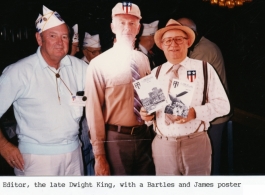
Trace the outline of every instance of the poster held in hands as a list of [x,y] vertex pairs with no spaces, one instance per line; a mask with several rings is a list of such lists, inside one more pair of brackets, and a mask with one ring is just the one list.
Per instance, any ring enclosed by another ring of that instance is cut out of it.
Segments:
[[177,79],[173,79],[171,84],[170,87],[168,101],[170,103],[166,106],[164,111],[165,113],[183,117],[184,118],[186,118],[188,115],[189,110],[193,95],[194,91],[194,83],[182,81]]
[[133,83],[134,88],[136,91],[141,101],[143,106],[149,114],[151,114],[156,111],[163,107],[166,103],[166,97],[163,92],[162,88],[157,80],[154,75],[150,74],[134,82]]

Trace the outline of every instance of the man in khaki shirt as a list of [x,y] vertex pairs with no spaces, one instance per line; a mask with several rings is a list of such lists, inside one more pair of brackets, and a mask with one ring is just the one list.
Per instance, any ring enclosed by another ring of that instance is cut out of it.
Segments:
[[139,31],[140,26],[139,22],[141,18],[138,6],[134,4],[118,3],[112,10],[112,20],[111,27],[112,31],[116,36],[117,41],[112,48],[91,60],[87,73],[85,94],[87,98],[86,110],[88,125],[90,127],[91,141],[95,157],[95,175],[149,175],[154,173],[154,167],[151,154],[151,135],[143,121],[138,121],[134,111],[134,91],[132,82],[131,64],[133,60],[137,67],[140,78],[150,73],[150,68],[148,58],[142,53],[133,49],[135,37]]

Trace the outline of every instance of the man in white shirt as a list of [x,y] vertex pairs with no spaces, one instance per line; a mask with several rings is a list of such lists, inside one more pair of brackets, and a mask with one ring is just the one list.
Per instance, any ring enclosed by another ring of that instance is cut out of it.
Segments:
[[[168,61],[162,65],[158,77],[158,81],[162,84],[164,93],[169,94],[169,86],[171,86],[171,80],[175,78],[181,81],[189,82],[189,85],[193,85],[194,90],[189,108],[188,114],[186,118],[182,116],[168,114],[164,113],[165,108],[157,110],[155,120],[153,115],[148,115],[143,107],[141,111],[142,120],[149,121],[154,120],[154,129],[157,134],[152,143],[152,154],[154,161],[157,175],[210,175],[211,167],[211,146],[209,138],[206,132],[209,126],[209,122],[217,117],[225,115],[230,111],[230,105],[225,91],[216,72],[210,64],[206,65],[207,69],[204,74],[203,64],[202,61],[191,59],[187,57],[187,51],[194,41],[195,37],[194,33],[190,28],[183,26],[175,20],[170,19],[164,28],[159,29],[155,35],[155,43],[164,53]],[[206,102],[203,101],[205,77],[208,79],[207,85]],[[192,69],[195,75],[193,79],[189,79],[189,74]],[[157,67],[152,71],[152,75],[157,73]],[[208,76],[203,77],[206,72]]]
[[39,47],[36,53],[25,58],[5,68],[0,78],[0,117],[4,114],[11,104],[13,104],[15,116],[17,123],[16,131],[19,141],[18,148],[7,141],[0,130],[0,153],[14,170],[17,176],[33,176],[83,175],[83,166],[81,150],[81,146],[78,135],[79,131],[79,122],[83,112],[83,107],[76,105],[74,100],[78,91],[84,90],[84,75],[87,65],[80,59],[67,55],[69,47],[69,29],[58,13],[50,10],[43,5],[43,15],[40,14],[35,23],[37,31],[36,37]]
[[[189,57],[195,59],[207,61],[209,63],[214,67],[218,74],[224,87],[228,92],[228,86],[226,76],[225,66],[223,56],[221,51],[217,45],[203,36],[198,33],[196,25],[191,19],[187,18],[181,18],[176,20],[183,25],[188,27],[192,29],[195,33],[195,41],[189,49]],[[211,125],[208,130],[208,134],[211,141],[213,153],[212,151],[212,166],[211,175],[220,175],[221,157],[222,134],[226,127],[229,119],[232,115],[227,115],[225,116],[216,118],[215,120],[211,121]]]

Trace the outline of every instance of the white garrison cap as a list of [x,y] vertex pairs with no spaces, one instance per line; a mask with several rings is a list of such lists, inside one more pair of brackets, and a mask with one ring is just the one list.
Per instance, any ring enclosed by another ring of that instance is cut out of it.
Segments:
[[72,44],[73,43],[79,42],[78,27],[78,24],[75,24],[72,28],[74,32],[72,40]]
[[101,47],[99,38],[99,34],[98,34],[91,36],[89,33],[85,32],[85,36],[83,42],[83,47],[88,47],[97,48]]
[[143,23],[143,32],[141,36],[145,36],[154,35],[158,28],[158,26],[159,20],[157,20],[149,24],[147,24]]
[[43,17],[40,13],[35,23],[37,31],[37,32],[41,33],[46,30],[56,26],[58,26],[65,23],[63,19],[61,17],[56,11],[52,11],[43,5]]

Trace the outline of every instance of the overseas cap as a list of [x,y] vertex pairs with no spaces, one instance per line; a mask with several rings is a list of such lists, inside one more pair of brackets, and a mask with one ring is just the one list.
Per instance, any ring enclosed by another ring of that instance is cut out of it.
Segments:
[[56,11],[52,11],[43,5],[43,17],[40,13],[35,23],[37,32],[41,33],[46,30],[56,26],[58,26],[65,23],[63,19],[61,17]]
[[100,43],[99,34],[98,34],[91,36],[89,33],[85,32],[85,36],[83,42],[83,47],[88,47],[97,48],[101,47]]
[[74,32],[73,38],[72,39],[72,43],[80,42],[79,41],[78,28],[78,24],[75,24],[72,28]]
[[149,24],[147,24],[143,23],[143,32],[141,36],[145,36],[154,35],[158,28],[158,25],[159,21],[157,20]]

